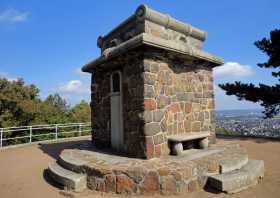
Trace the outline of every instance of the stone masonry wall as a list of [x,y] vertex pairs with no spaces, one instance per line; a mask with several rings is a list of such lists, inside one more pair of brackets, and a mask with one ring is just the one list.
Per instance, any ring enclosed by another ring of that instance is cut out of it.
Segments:
[[92,78],[92,113],[93,139],[96,145],[100,147],[109,147],[111,138],[110,131],[110,76],[114,70],[120,70],[122,73],[123,121],[124,131],[124,140],[123,151],[128,154],[134,157],[144,157],[149,159],[155,157],[159,157],[162,155],[169,154],[169,149],[166,136],[171,135],[192,132],[210,131],[214,136],[214,117],[213,110],[214,106],[212,69],[208,67],[197,65],[194,66],[193,63],[178,63],[172,59],[168,58],[160,52],[149,51],[147,48],[146,53],[139,53],[129,54],[113,62],[107,64],[116,66],[105,69],[96,69]]
[[96,69],[92,75],[91,86],[91,113],[92,133],[92,137],[94,144],[99,147],[109,147],[110,145],[110,72],[106,72],[98,69]]
[[145,157],[144,151],[145,143],[145,139],[143,133],[143,129],[144,123],[142,115],[143,109],[143,87],[144,87],[141,68],[142,62],[141,54],[136,55],[134,54],[127,54],[126,56],[109,63],[103,67],[108,69],[96,69],[92,78],[92,100],[91,104],[92,112],[92,116],[93,142],[99,147],[110,147],[111,142],[110,103],[110,76],[113,71],[121,70],[122,76],[122,80],[121,84],[122,88],[123,114],[124,146],[122,151],[127,154],[136,157]]
[[147,158],[159,157],[163,154],[168,154],[169,152],[166,136],[171,135],[193,132],[210,131],[214,136],[214,114],[213,83],[212,68],[197,65],[197,66],[188,65],[188,63],[177,63],[160,55],[155,55],[151,52],[144,58],[144,71],[143,75],[144,81],[144,115],[145,125],[144,130],[146,137],[146,154]]

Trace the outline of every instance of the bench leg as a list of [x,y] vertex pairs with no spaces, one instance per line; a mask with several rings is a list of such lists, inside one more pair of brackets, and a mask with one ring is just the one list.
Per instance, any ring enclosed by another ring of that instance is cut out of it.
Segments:
[[183,146],[181,142],[177,142],[173,144],[173,148],[172,148],[174,156],[175,155],[181,155],[183,152]]
[[199,145],[201,149],[205,149],[208,148],[209,141],[208,138],[209,137],[202,139],[199,141]]

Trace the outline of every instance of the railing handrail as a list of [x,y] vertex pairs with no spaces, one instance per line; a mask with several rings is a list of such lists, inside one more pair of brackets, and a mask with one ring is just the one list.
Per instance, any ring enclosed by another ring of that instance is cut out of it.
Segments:
[[[34,142],[32,138],[48,135],[54,135],[54,138],[49,139],[52,140],[58,140],[59,138],[58,134],[74,134],[75,137],[75,133],[79,136],[83,136],[84,131],[85,132],[89,132],[92,130],[85,127],[91,127],[91,122],[87,122],[85,123],[66,123],[48,124],[38,125],[22,126],[10,127],[0,128],[0,148],[4,147],[3,142],[5,141],[29,138],[28,142],[26,143],[30,143]],[[9,132],[13,134],[18,132],[20,136],[6,137]],[[46,133],[33,133],[34,131],[45,130],[43,129],[51,130]],[[68,128],[72,129],[69,131],[65,130]],[[16,143],[19,144],[27,144],[25,143],[19,142],[21,143]],[[77,128],[73,130],[73,127],[79,127]],[[59,131],[59,129],[63,129],[63,131]]]
[[60,123],[48,124],[34,125],[18,126],[10,127],[6,127],[0,128],[1,129],[6,129],[10,128],[11,129],[18,128],[22,128],[26,127],[27,128],[31,126],[34,127],[47,126],[51,126],[60,125],[58,126],[65,125],[71,125],[86,124],[92,124],[89,122],[83,123],[79,123],[79,122],[77,123]]

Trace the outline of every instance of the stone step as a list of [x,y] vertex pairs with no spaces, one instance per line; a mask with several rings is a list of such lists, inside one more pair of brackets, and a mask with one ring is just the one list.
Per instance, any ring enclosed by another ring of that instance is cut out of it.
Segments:
[[225,173],[211,176],[209,176],[208,181],[210,186],[224,192],[231,193],[235,193],[243,190],[258,183],[259,179],[263,178],[264,174],[264,162],[261,160],[249,160],[247,164],[240,169]]
[[245,153],[241,153],[237,155],[233,155],[229,157],[231,158],[224,159],[219,161],[219,172],[221,173],[225,173],[240,169],[248,163],[248,155]]
[[81,173],[83,172],[82,168],[85,164],[89,163],[88,162],[78,158],[72,155],[72,152],[68,151],[63,151],[60,155],[57,162],[58,162],[59,166],[60,165],[64,168],[72,171],[77,173]]
[[70,190],[74,190],[76,192],[80,192],[84,190],[86,188],[87,184],[87,180],[86,175],[82,174],[79,174],[66,169],[65,169],[55,162],[53,162],[49,164],[48,169],[49,176],[56,182],[62,185],[68,189]]

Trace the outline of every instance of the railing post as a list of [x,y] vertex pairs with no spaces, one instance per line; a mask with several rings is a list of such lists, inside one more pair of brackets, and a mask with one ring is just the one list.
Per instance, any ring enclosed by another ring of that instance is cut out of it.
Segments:
[[0,130],[0,148],[2,148],[3,142],[3,133],[4,129],[2,127]]
[[29,138],[29,143],[32,143],[32,126],[31,125],[29,129],[30,133]]
[[55,127],[55,138],[57,141],[58,137],[58,124],[56,124]]
[[79,124],[79,136],[83,135],[82,134],[82,126],[80,122]]

